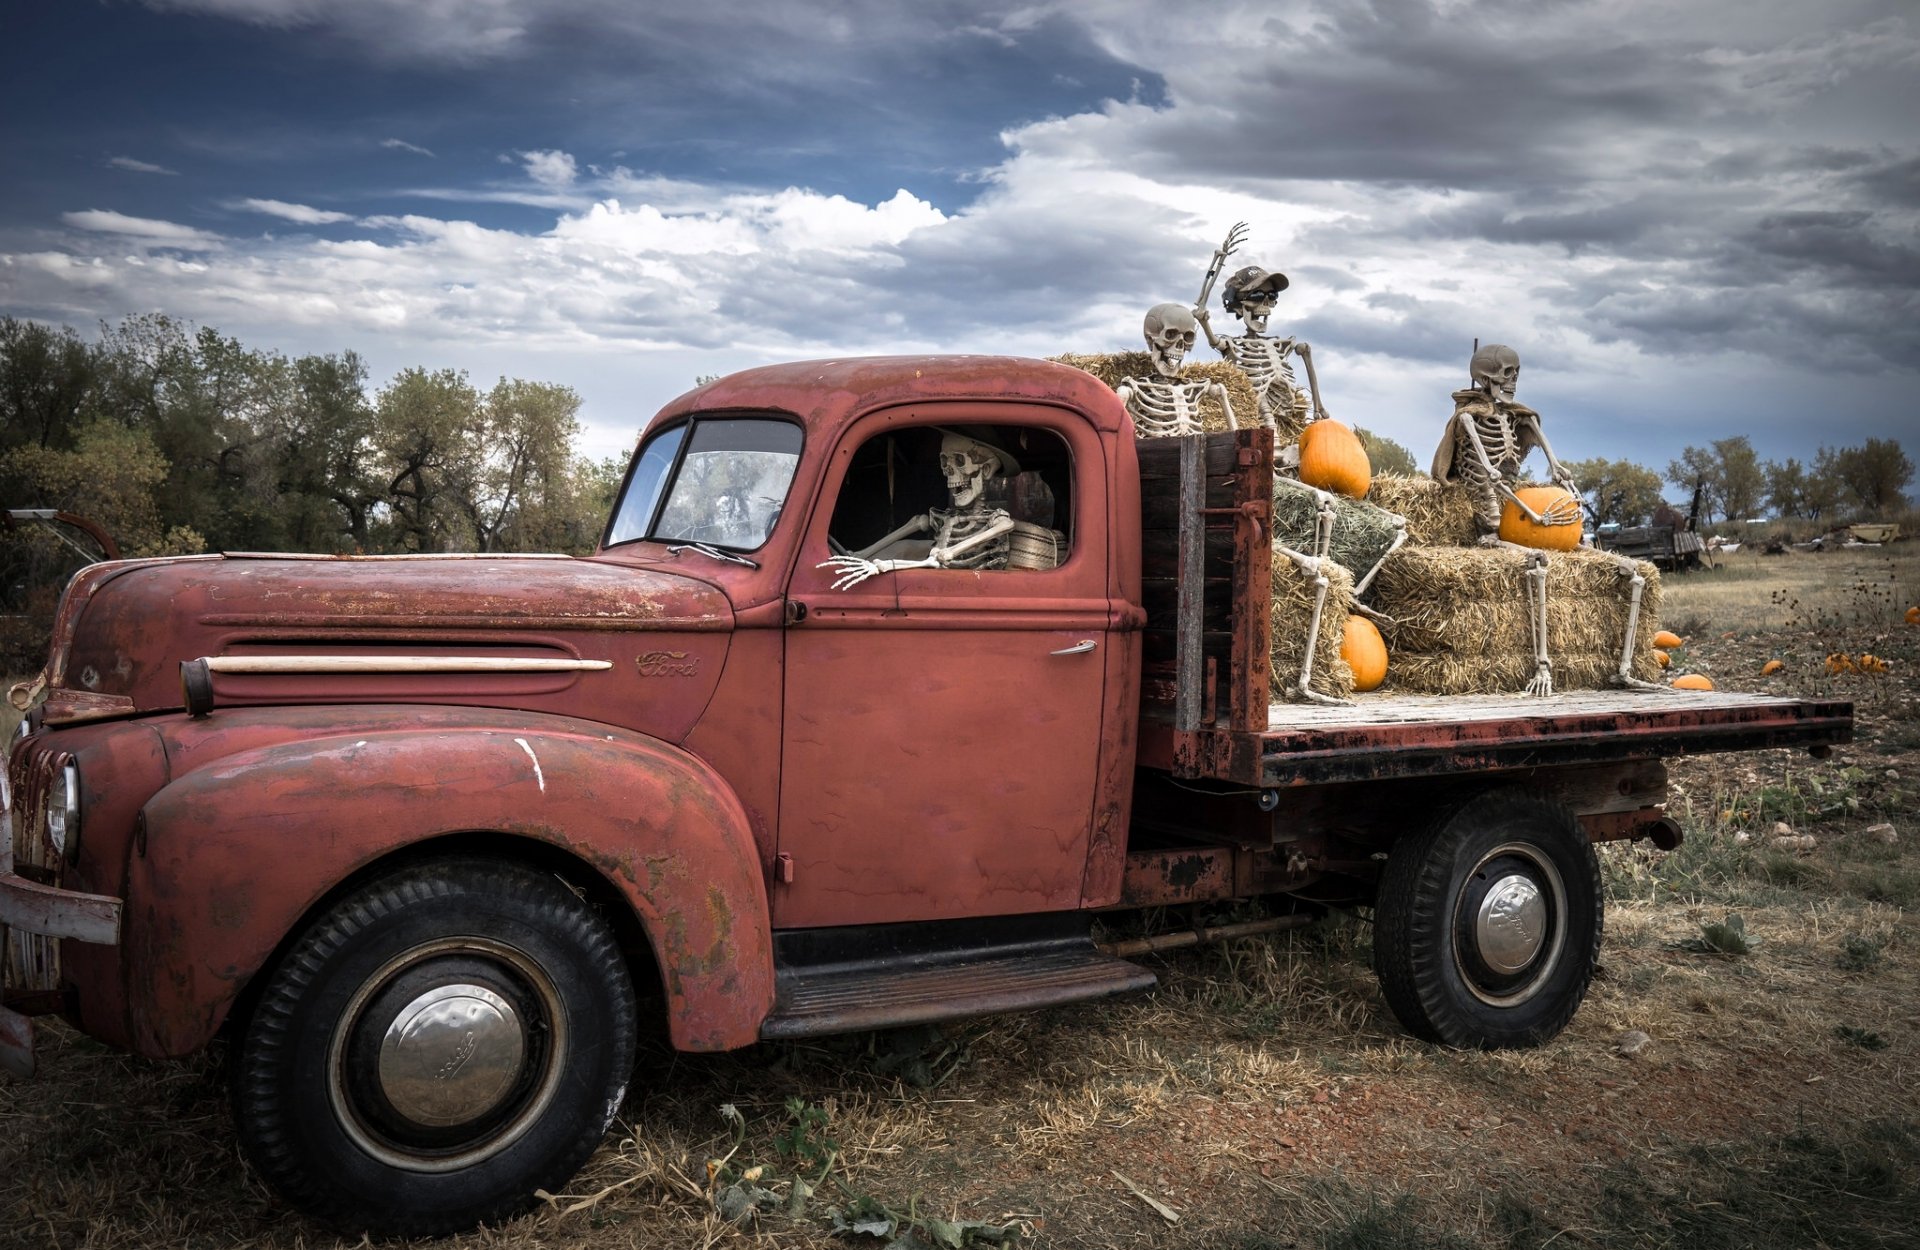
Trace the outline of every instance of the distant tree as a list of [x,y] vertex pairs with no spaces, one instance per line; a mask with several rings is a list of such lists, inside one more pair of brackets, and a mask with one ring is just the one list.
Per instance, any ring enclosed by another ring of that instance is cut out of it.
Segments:
[[1586,511],[1595,524],[1615,523],[1628,526],[1645,524],[1661,501],[1661,476],[1654,471],[1629,461],[1594,459],[1566,462],[1566,467],[1580,486]]
[[[374,442],[381,459],[389,521],[385,541],[391,549],[418,551],[456,550],[463,545],[457,504],[448,498],[451,477],[471,478],[472,470],[461,463],[466,453],[466,433],[480,424],[481,397],[462,371],[442,370],[432,372],[415,367],[398,374],[377,396]],[[476,488],[469,484],[462,487],[470,493]]]
[[87,402],[97,381],[94,351],[69,328],[55,329],[36,322],[8,317],[0,320],[0,449],[32,444],[44,448],[71,449],[87,416]]
[[1838,472],[1838,453],[1830,448],[1823,447],[1818,450],[1814,462],[1807,475],[1802,504],[1802,516],[1812,520],[1830,520],[1835,518],[1845,498],[1846,490]]
[[1362,427],[1355,426],[1354,431],[1366,452],[1373,472],[1412,476],[1420,471],[1412,454],[1406,447],[1390,437],[1376,434]]
[[565,386],[502,378],[483,401],[479,424],[467,432],[466,443],[453,478],[459,506],[467,518],[478,551],[554,550],[566,542],[578,495],[571,447],[578,430],[579,395]]
[[1762,466],[1766,484],[1768,507],[1781,518],[1805,517],[1808,500],[1808,486],[1806,470],[1798,460],[1790,457],[1783,462],[1767,461]]
[[1914,476],[1914,467],[1896,440],[1869,438],[1863,446],[1842,449],[1834,458],[1833,470],[1851,500],[1865,513],[1878,515],[1904,505],[1904,489]]
[[1685,447],[1680,459],[1670,462],[1665,476],[1668,481],[1690,492],[1698,485],[1704,484],[1703,506],[1707,514],[1703,521],[1717,514],[1728,519],[1744,519],[1753,515],[1766,490],[1766,479],[1750,442],[1744,435],[1714,441],[1708,449]]

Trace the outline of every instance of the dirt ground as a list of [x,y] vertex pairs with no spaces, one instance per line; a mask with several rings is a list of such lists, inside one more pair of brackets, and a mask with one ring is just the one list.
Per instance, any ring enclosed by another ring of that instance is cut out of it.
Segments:
[[[567,1193],[513,1224],[438,1243],[452,1247],[840,1246],[1289,1247],[1920,1247],[1920,786],[1920,627],[1901,624],[1920,561],[1899,550],[1750,561],[1667,583],[1666,623],[1688,636],[1673,670],[1709,672],[1723,688],[1852,698],[1859,712],[1859,739],[1824,762],[1786,752],[1686,760],[1673,765],[1673,809],[1689,834],[1681,849],[1605,848],[1609,904],[1601,976],[1570,1029],[1538,1051],[1457,1053],[1409,1040],[1387,1011],[1370,976],[1365,916],[1157,960],[1162,987],[1137,998],[947,1028],[689,1058],[653,1048],[613,1134]],[[336,1238],[284,1208],[238,1162],[226,1108],[221,1055],[176,1065],[131,1060],[57,1027],[45,1029],[42,1079],[0,1085],[0,1244],[39,1247],[336,1246]],[[1713,950],[1702,929],[1734,914],[1754,944],[1744,955]],[[716,1204],[755,1208],[740,1224],[723,1220]]]

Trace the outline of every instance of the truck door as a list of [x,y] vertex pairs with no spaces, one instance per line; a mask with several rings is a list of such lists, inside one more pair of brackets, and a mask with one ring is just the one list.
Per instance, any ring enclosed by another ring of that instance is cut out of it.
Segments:
[[[1109,657],[1107,494],[1099,438],[1073,414],[1037,405],[952,403],[884,410],[851,425],[833,454],[790,584],[779,831],[780,875],[772,890],[775,927],[803,927],[1026,913],[1077,907],[1081,896],[1102,746],[1102,699]],[[882,572],[841,590],[842,568],[816,566],[838,553],[861,550],[925,517],[927,523],[874,556],[923,557],[955,502],[942,467],[942,449],[991,447],[996,464],[983,501],[1019,523],[985,569],[919,568]]]

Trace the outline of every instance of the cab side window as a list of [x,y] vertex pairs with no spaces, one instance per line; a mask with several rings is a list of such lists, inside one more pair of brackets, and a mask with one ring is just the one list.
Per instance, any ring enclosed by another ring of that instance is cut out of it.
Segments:
[[835,555],[980,571],[1035,571],[1066,564],[1072,549],[1073,487],[1072,459],[1065,441],[1050,431],[1028,426],[922,427],[886,430],[855,450],[830,522],[829,539]]

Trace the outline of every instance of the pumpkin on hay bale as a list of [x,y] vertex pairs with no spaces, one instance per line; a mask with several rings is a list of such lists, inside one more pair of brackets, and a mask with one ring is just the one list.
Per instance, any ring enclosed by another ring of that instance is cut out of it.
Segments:
[[[1257,397],[1245,373],[1225,360],[1205,363],[1188,362],[1179,379],[1186,382],[1203,381],[1220,383],[1227,390],[1229,403],[1241,429],[1253,428],[1261,425]],[[1126,378],[1156,378],[1151,357],[1145,350],[1098,354],[1067,353],[1049,359],[1087,372],[1115,390]],[[1225,413],[1211,396],[1203,399],[1200,411],[1201,426],[1209,433],[1229,429]],[[1278,442],[1291,441],[1284,433],[1276,436]]]
[[[1503,502],[1497,536],[1504,541],[1535,549],[1564,553],[1579,547],[1582,535],[1581,506],[1575,496],[1559,486],[1520,487],[1515,493],[1519,503],[1510,498]],[[1543,519],[1539,522],[1533,521],[1521,509],[1521,504]]]
[[[1443,694],[1520,692],[1534,675],[1535,660],[1524,571],[1530,556],[1510,548],[1424,548],[1408,545],[1386,560],[1370,588],[1369,603],[1391,621],[1383,630],[1393,659],[1393,687],[1408,692]],[[1615,558],[1583,549],[1550,556],[1547,590],[1548,651],[1556,690],[1607,688],[1617,671],[1628,615],[1630,580],[1619,575]],[[1645,581],[1631,674],[1642,681],[1657,681],[1662,673],[1650,642],[1658,621],[1660,590],[1657,570],[1642,561],[1638,567]]]
[[1371,620],[1355,613],[1347,618],[1342,649],[1342,655],[1354,673],[1355,690],[1359,692],[1371,691],[1379,687],[1385,679],[1389,665],[1389,656],[1381,633]]
[[1299,479],[1308,485],[1351,499],[1363,499],[1368,491],[1371,479],[1371,465],[1363,445],[1351,429],[1337,421],[1328,418],[1309,424],[1299,437]]
[[[1297,684],[1306,650],[1306,638],[1312,617],[1315,589],[1313,580],[1286,557],[1274,555],[1271,577],[1270,695],[1275,700],[1298,699]],[[1334,563],[1322,565],[1329,582],[1308,686],[1316,693],[1341,698],[1349,697],[1354,688],[1354,673],[1340,652],[1353,599],[1351,573]]]
[[1472,507],[1465,488],[1456,483],[1443,483],[1426,476],[1380,473],[1373,476],[1366,501],[1406,518],[1409,545],[1454,547],[1472,544],[1476,539]]

